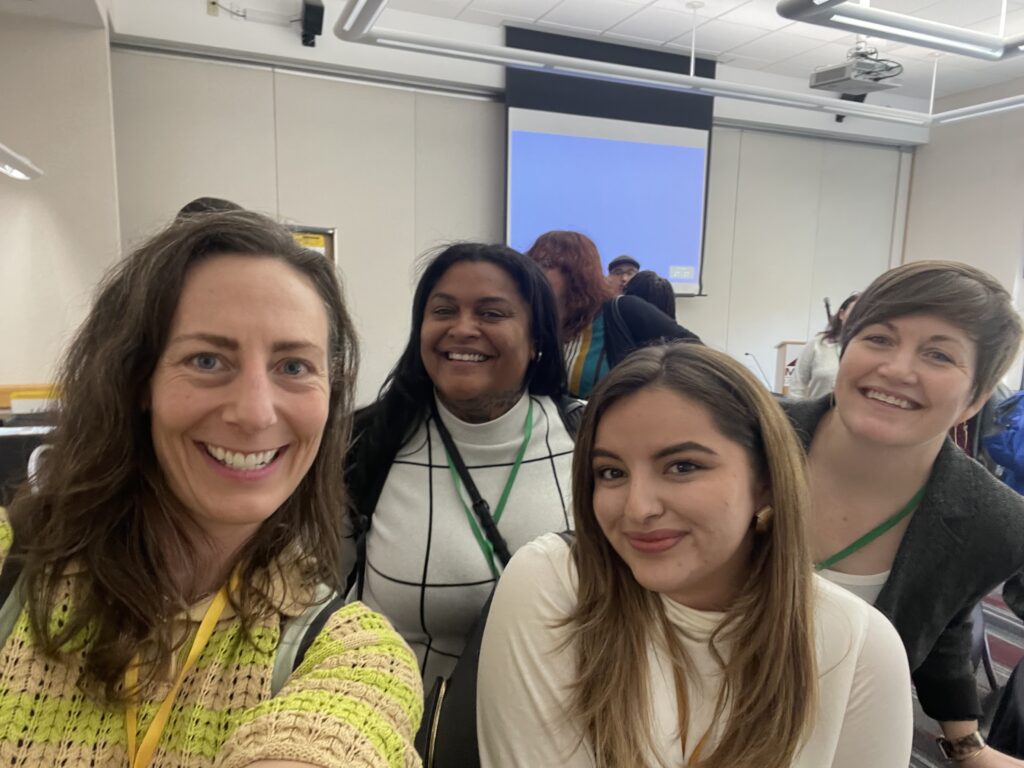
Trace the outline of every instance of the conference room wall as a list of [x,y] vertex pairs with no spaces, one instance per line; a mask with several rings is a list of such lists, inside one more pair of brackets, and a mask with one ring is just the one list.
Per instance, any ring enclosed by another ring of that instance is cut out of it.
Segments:
[[[912,182],[907,234],[906,257],[908,261],[940,258],[968,262],[990,271],[1010,290],[1019,285],[1024,249],[1024,108],[932,127],[930,144],[919,149],[916,157]],[[1024,94],[1024,77],[1002,85],[969,92],[939,102],[937,109],[942,111]]]
[[[1018,308],[1024,306],[1022,294],[1022,271],[1024,267],[1024,140],[1024,108],[933,127],[929,145],[917,149],[912,180],[905,254],[906,260],[947,259],[969,263],[989,271],[1013,294]],[[1024,94],[1024,77],[1001,85],[972,91],[942,100],[936,107],[942,111]],[[1019,357],[1004,381],[1016,390],[1022,382],[1022,361]]]
[[755,357],[769,382],[775,382],[775,345],[784,340],[807,340],[827,324],[822,299],[829,297],[834,308],[851,292],[860,289],[887,268],[901,244],[907,154],[894,148],[741,129],[716,127],[713,137],[704,266],[704,290],[707,296],[677,299],[678,321],[700,333],[707,343],[726,350],[760,375]]
[[[406,340],[417,256],[437,244],[456,239],[500,240],[503,236],[505,107],[494,102],[198,60],[114,50],[113,85],[124,238],[133,241],[168,219],[182,203],[200,194],[220,195],[299,223],[338,228],[338,261],[363,345],[358,397],[364,403],[375,394]],[[821,297],[837,299],[862,286],[888,265],[894,226],[900,151],[883,147],[725,127],[714,129],[708,208],[704,296],[679,300],[679,320],[716,346],[753,365],[744,352],[754,353],[771,381],[774,370],[774,344],[784,339],[804,339],[824,325]]]
[[105,29],[0,12],[0,141],[31,160],[45,172],[41,178],[26,183],[0,175],[0,324],[1,333],[0,384],[42,383],[51,380],[59,356],[69,336],[83,318],[98,279],[119,253],[116,184],[107,33]]
[[372,399],[407,339],[417,255],[459,238],[499,241],[503,238],[504,176],[504,106],[488,100],[443,95],[202,60],[114,50],[112,76],[124,239],[134,243],[166,222],[183,203],[199,195],[218,195],[297,224],[336,228],[338,263],[361,342],[362,361],[357,394],[360,403]]

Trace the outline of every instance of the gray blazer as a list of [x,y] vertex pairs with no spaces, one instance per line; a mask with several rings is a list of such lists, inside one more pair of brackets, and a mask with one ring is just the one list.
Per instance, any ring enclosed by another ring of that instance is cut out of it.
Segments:
[[[947,438],[937,457],[921,503],[913,515],[899,547],[888,578],[874,605],[890,619],[904,642],[919,700],[926,714],[938,720],[974,720],[982,715],[971,658],[971,613],[975,605],[998,585],[1024,569],[1024,499],[960,450]],[[809,448],[816,427],[829,408],[829,396],[816,400],[781,402],[805,448]]]

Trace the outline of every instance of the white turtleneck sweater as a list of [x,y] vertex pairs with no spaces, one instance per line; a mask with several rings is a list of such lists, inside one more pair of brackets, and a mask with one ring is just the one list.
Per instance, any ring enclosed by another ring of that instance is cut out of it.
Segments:
[[[464,507],[458,499],[441,438],[432,422],[425,424],[397,454],[378,501],[367,540],[367,559],[363,603],[384,614],[417,654],[424,680],[429,687],[437,676],[450,675],[483,606],[493,590],[495,580],[469,524]],[[524,396],[507,413],[489,422],[474,425],[457,419],[438,401],[438,409],[483,499],[488,502],[494,515],[523,437],[528,404],[533,402],[533,428],[531,437],[498,527],[511,552],[543,533],[571,529],[571,467],[573,444],[550,397]],[[462,496],[471,509],[471,502],[463,487]]]
[[[566,715],[569,689],[577,669],[573,644],[562,645],[570,629],[557,626],[576,605],[576,572],[566,544],[558,535],[547,535],[518,550],[497,588],[482,642],[477,693],[477,718],[482,768],[594,767],[593,753]],[[814,611],[819,678],[818,705],[811,734],[791,765],[795,768],[902,768],[909,764],[912,734],[911,680],[905,652],[897,632],[878,610],[822,578],[814,577]],[[684,756],[679,739],[674,678],[665,652],[652,643],[649,654],[654,740],[660,758],[669,766],[684,765],[700,736],[711,729],[703,756],[712,752],[724,723],[711,724],[720,684],[720,671],[708,648],[708,638],[724,617],[721,613],[698,611],[663,598],[668,616],[696,672],[688,681],[689,738]],[[650,757],[636,765],[658,764]],[[719,648],[727,657],[728,646]]]

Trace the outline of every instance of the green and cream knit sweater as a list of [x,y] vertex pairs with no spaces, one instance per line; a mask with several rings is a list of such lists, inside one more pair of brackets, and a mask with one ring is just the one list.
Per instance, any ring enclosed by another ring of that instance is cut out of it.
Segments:
[[[324,768],[420,766],[412,741],[422,715],[422,688],[415,657],[385,619],[357,602],[340,609],[329,620],[279,694],[271,699],[271,676],[280,633],[281,615],[272,616],[253,627],[254,645],[245,638],[229,605],[193,669],[186,676],[151,764],[152,768],[240,768],[258,760],[295,760]],[[124,707],[100,705],[85,696],[77,686],[82,664],[75,654],[62,664],[45,657],[34,646],[27,615],[24,609],[0,651],[0,766],[60,766],[128,766],[127,741]],[[161,701],[157,699],[140,703],[138,726],[141,741]],[[0,562],[11,545],[11,530],[0,507]],[[210,600],[192,607],[190,616],[202,615]],[[66,610],[70,596],[66,594],[61,607]]]

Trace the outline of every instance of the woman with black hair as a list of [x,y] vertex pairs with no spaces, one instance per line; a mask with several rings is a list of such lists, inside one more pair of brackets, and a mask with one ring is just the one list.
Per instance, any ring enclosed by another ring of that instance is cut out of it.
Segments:
[[425,268],[414,295],[410,340],[374,403],[358,412],[346,470],[359,553],[352,595],[385,614],[416,652],[425,681],[450,674],[510,552],[543,533],[571,528],[569,496],[573,442],[566,424],[572,420],[576,403],[566,398],[554,296],[542,272],[532,261],[506,246],[465,243],[448,246]]
[[799,355],[792,383],[788,395],[797,398],[815,399],[832,392],[839,366],[840,339],[844,322],[859,294],[853,293],[844,300],[835,314],[830,317],[827,328],[807,343]]
[[625,286],[623,290],[623,295],[640,297],[672,319],[676,321],[676,300],[674,290],[670,282],[651,270],[641,270],[634,275]]

